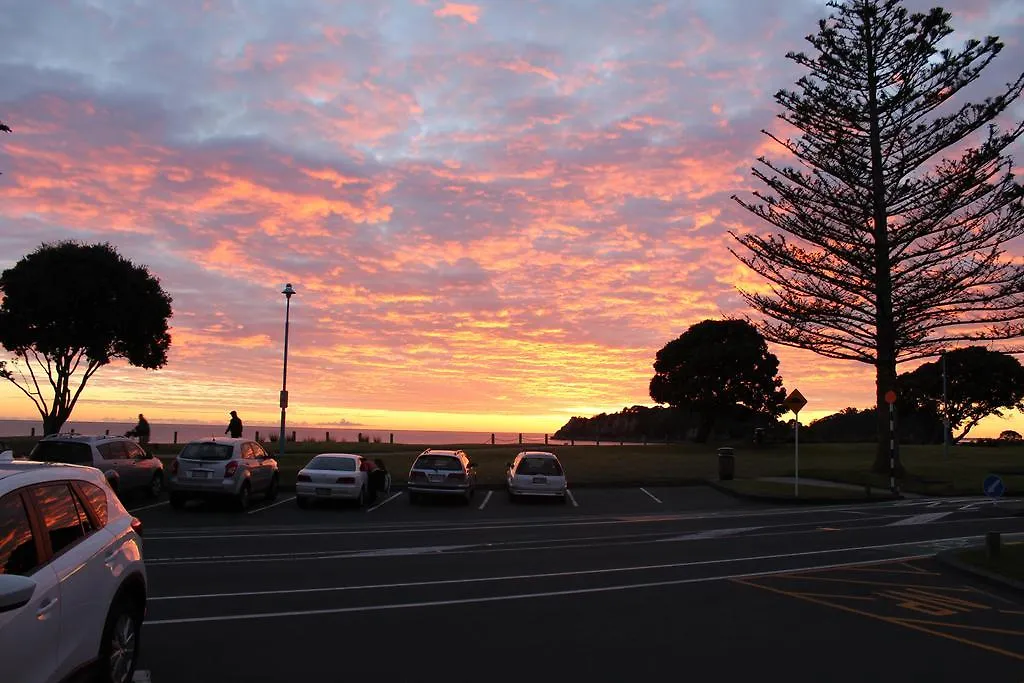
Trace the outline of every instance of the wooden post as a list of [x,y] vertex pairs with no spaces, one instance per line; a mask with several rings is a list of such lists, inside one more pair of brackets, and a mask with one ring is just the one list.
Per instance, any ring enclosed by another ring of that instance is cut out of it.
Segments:
[[620,447],[624,445],[624,441],[621,441],[620,439]]
[[392,433],[390,433],[389,442],[390,444],[394,444],[394,434]]
[[297,444],[296,431],[293,430],[292,435],[292,442],[296,442]]
[[545,445],[548,445],[548,434],[545,434],[544,437],[544,441]]
[[574,439],[571,439],[570,441],[570,445],[573,446],[575,445],[575,443]]
[[176,431],[174,431],[173,436],[173,444],[177,444],[178,436],[178,432]]
[[518,438],[518,443],[521,445],[523,442],[523,437],[522,433],[519,433]]
[[331,440],[329,431],[327,431],[326,434],[325,438],[325,442],[330,442]]
[[107,429],[105,431],[105,436],[109,436],[110,431],[111,430]]
[[495,435],[493,432],[491,435],[491,444],[492,446],[495,445]]
[[35,437],[35,429],[33,426],[31,429],[30,435],[31,437]]

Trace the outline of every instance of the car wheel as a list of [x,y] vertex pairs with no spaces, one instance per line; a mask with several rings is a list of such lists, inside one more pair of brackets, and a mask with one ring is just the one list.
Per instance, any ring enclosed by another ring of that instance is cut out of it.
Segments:
[[249,482],[244,482],[236,498],[236,506],[242,511],[249,509],[251,493]]
[[277,498],[279,490],[279,484],[278,475],[273,475],[270,485],[266,493],[265,498],[266,502],[273,502]]
[[159,498],[163,492],[164,484],[163,476],[161,472],[156,472],[152,477],[148,491],[149,496],[154,499]]
[[297,496],[295,500],[298,507],[302,509],[305,509],[309,507],[309,500],[304,496]]
[[106,683],[130,683],[133,677],[138,656],[142,615],[141,606],[134,601],[121,597],[111,608],[104,626],[98,659],[99,681]]
[[185,507],[187,502],[187,498],[183,495],[178,493],[171,493],[169,498],[170,506],[175,509],[179,510]]

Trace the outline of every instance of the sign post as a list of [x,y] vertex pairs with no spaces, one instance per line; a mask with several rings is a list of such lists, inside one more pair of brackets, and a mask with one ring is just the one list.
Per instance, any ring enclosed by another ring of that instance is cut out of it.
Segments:
[[897,494],[897,489],[895,481],[895,403],[897,398],[896,391],[888,390],[884,397],[889,407],[889,438],[890,451],[889,466],[890,490],[893,494]]
[[799,497],[799,412],[807,403],[806,398],[795,388],[786,398],[783,402],[783,406],[794,413],[796,417],[794,427],[795,459],[794,496]]
[[1005,485],[1001,478],[994,474],[989,474],[985,479],[983,483],[983,490],[986,496],[994,499],[994,504],[998,507],[998,499],[1004,495],[1005,491]]

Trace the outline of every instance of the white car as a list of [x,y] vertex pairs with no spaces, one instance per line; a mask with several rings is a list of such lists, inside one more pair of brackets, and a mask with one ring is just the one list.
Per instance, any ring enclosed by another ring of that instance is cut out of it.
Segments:
[[361,507],[374,498],[379,490],[385,494],[390,491],[390,476],[380,462],[376,463],[357,454],[335,453],[323,453],[315,456],[296,476],[296,504],[301,508],[306,508],[312,500],[343,500],[355,502],[357,506]]
[[567,482],[564,471],[558,459],[553,453],[537,451],[523,451],[518,454],[513,462],[506,465],[506,488],[511,502],[520,497],[553,497],[565,503],[567,495]]
[[141,523],[126,511],[100,471],[90,467],[24,461],[0,462],[0,679],[14,683],[55,683],[88,674],[105,683],[129,683],[134,675],[147,596],[147,577],[142,554]]

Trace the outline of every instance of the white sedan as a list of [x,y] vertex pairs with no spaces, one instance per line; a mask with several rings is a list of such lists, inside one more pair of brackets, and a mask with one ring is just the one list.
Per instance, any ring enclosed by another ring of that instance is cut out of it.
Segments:
[[386,477],[387,473],[371,461],[360,455],[340,453],[326,453],[317,455],[296,475],[296,503],[301,508],[306,508],[312,500],[342,500],[355,502],[360,508],[375,496],[376,490],[386,490],[386,484],[382,484],[377,481],[380,475],[374,476],[375,471]]

